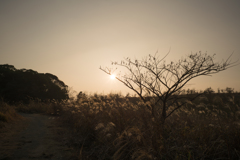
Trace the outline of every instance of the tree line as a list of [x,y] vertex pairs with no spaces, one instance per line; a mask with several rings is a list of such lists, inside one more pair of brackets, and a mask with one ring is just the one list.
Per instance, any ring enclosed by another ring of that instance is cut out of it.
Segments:
[[29,69],[16,69],[13,65],[3,64],[4,65],[0,65],[0,96],[3,100],[8,102],[10,103],[14,103],[19,102],[28,103],[30,99],[37,99],[43,101],[53,100],[53,99],[58,101],[61,100],[67,99],[69,98],[68,93],[68,86],[62,81],[58,79],[58,77],[52,74],[48,73],[39,73],[33,70]]

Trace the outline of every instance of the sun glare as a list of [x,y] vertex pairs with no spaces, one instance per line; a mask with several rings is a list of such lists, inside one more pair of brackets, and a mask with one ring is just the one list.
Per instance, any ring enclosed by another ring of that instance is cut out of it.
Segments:
[[115,79],[115,75],[113,74],[111,75],[110,76],[110,77],[112,80]]

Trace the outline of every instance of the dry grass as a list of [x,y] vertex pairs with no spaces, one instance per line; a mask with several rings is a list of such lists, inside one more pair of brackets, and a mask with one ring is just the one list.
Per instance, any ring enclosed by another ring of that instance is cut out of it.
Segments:
[[107,98],[107,100],[99,96],[90,97],[88,101],[68,105],[65,109],[60,119],[63,124],[67,125],[72,132],[72,136],[68,140],[68,144],[73,146],[77,151],[79,159],[90,159],[88,160],[98,159],[103,160],[112,159],[116,160],[121,159],[176,159],[180,160],[187,159],[240,159],[240,122],[239,124],[240,116],[238,113],[240,109],[239,94],[237,95],[214,95],[201,97],[192,103],[190,102],[183,108],[168,118],[164,127],[153,121],[150,114],[142,102],[133,103],[128,99],[121,101],[116,97]]
[[12,106],[2,101],[0,101],[0,128],[4,127],[8,121],[9,122],[10,122],[21,117],[21,116],[17,114],[15,110],[15,106]]
[[30,103],[29,104],[17,103],[15,105],[11,105],[1,100],[0,103],[0,128],[4,127],[9,122],[13,121],[17,119],[22,118],[17,112],[30,113],[37,113],[54,115],[58,116],[62,113],[63,107],[63,103],[58,102],[54,101],[44,102],[34,100],[30,101]]
[[[45,113],[49,114],[60,115],[59,123],[66,127],[66,131],[65,144],[77,150],[75,155],[76,159],[93,160],[97,159],[102,160],[115,159],[113,160],[128,159],[140,160],[155,159],[193,160],[204,159],[240,159],[240,94],[217,94],[207,95],[200,97],[193,102],[188,102],[186,106],[173,114],[166,120],[165,126],[160,125],[152,119],[151,113],[147,109],[144,103],[137,101],[137,98],[120,98],[116,95],[103,96],[95,94],[77,102],[65,103],[50,102],[46,103],[33,101],[27,105],[19,104],[15,106],[18,111],[32,113]],[[0,114],[0,122],[10,121],[13,117],[17,115],[13,107],[1,101]]]
[[63,106],[61,105],[64,103],[58,102],[53,100],[48,102],[43,102],[39,100],[32,100],[27,104],[19,103],[15,105],[15,109],[19,112],[28,113],[38,113],[54,115],[59,115],[62,111]]

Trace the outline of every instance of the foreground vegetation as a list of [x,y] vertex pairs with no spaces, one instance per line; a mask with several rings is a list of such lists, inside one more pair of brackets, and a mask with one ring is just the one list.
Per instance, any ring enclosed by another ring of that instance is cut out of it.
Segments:
[[14,107],[15,106],[10,106],[10,105],[2,101],[0,101],[0,129],[5,126],[7,122],[10,122],[20,118],[21,116],[18,115]]
[[211,94],[212,93],[199,96],[194,102],[190,102],[170,116],[166,121],[164,126],[153,127],[157,124],[152,118],[151,114],[144,103],[136,98],[128,97],[123,98],[118,95],[111,94],[107,96],[100,95],[88,96],[85,95],[81,98],[73,105],[73,103],[65,108],[61,116],[62,122],[66,124],[73,133],[69,140],[69,145],[73,145],[78,151],[78,158],[81,159],[142,159],[240,159],[240,106],[240,93],[233,93]]
[[19,103],[14,106],[9,106],[7,103],[1,102],[0,111],[0,122],[3,124],[17,116],[16,111],[31,113],[45,113],[59,116],[58,120],[60,125],[65,127],[67,132],[69,132],[69,136],[65,138],[65,145],[70,146],[76,150],[75,159],[103,160],[112,159],[116,160],[121,159],[180,159],[240,159],[240,93],[215,93],[209,92],[200,96],[192,102],[189,101],[187,104],[166,119],[164,126],[161,125],[152,118],[151,113],[140,99],[135,97],[123,97],[118,94],[100,95],[96,94],[92,95],[80,94],[77,100],[61,102],[50,101],[52,102],[31,101],[27,105]]

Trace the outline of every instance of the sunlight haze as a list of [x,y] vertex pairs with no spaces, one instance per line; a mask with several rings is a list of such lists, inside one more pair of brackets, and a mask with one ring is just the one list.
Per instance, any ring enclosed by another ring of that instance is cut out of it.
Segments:
[[[211,55],[216,53],[216,61],[221,61],[228,58],[233,52],[232,61],[240,60],[240,1],[236,0],[206,0],[196,1],[184,0],[180,1],[174,0],[167,1],[155,0],[78,0],[80,1],[72,0],[67,1],[61,0],[0,0],[0,64],[6,64],[13,65],[18,69],[26,68],[31,69],[40,73],[51,73],[55,75],[67,85],[77,92],[81,91],[91,93],[100,93],[121,92],[125,95],[128,92],[133,92],[122,84],[99,69],[100,66],[111,66],[111,61],[120,61],[125,57],[141,59],[150,54],[154,54],[158,51],[159,56],[163,56],[170,51],[170,55],[166,59],[175,61],[189,54],[201,51],[209,53]],[[240,65],[239,65],[209,77],[200,77],[190,81],[186,88],[194,88],[198,90],[203,90],[211,86],[215,91],[219,88],[224,89],[227,87],[231,87],[240,92]]]

